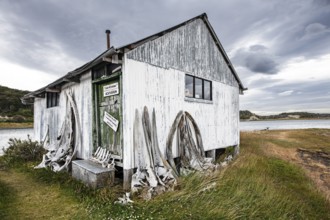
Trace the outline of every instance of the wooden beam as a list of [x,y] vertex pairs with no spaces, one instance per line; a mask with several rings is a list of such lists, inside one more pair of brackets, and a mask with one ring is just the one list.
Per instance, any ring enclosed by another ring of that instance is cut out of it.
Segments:
[[45,93],[40,93],[38,94],[32,94],[31,97],[28,98],[45,98]]
[[112,69],[112,73],[114,73],[122,69],[122,66],[119,66],[113,70]]
[[117,56],[117,58],[109,58],[103,57],[102,60],[103,61],[115,64],[122,64],[122,60],[119,60]]
[[73,77],[69,78],[63,78],[64,83],[65,82],[69,82],[80,83],[80,78],[78,77]]
[[103,61],[107,62],[112,63],[112,59],[110,58],[103,57],[102,60]]
[[60,89],[52,88],[46,88],[45,91],[48,92],[58,93],[62,91]]

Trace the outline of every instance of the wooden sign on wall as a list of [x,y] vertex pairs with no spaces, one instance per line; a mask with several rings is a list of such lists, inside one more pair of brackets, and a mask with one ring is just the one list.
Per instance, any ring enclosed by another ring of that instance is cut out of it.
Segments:
[[110,85],[103,86],[103,96],[106,97],[119,94],[119,86],[117,81],[116,83],[108,84]]
[[103,121],[112,129],[116,132],[118,128],[119,121],[111,115],[105,111],[104,114]]

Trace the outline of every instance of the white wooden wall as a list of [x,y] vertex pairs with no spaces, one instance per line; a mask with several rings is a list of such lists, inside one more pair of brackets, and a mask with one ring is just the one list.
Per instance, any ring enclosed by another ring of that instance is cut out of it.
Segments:
[[191,73],[202,78],[207,78],[230,85],[238,87],[238,83],[235,78],[215,41],[208,28],[202,19],[197,19],[156,39],[145,43],[133,50],[127,53],[127,58],[166,68],[172,68]]
[[185,72],[169,68],[163,68],[134,60],[125,57],[124,63],[123,80],[123,127],[124,169],[129,169],[134,167],[133,142],[133,123],[136,109],[142,112],[144,106],[148,107],[150,113],[154,107],[156,112],[157,132],[161,151],[165,154],[165,149],[166,139],[170,128],[177,114],[181,110],[188,111],[195,119],[201,131],[205,150],[209,150],[219,148],[223,148],[234,145],[239,144],[239,91],[238,87],[228,85],[216,81],[212,81],[212,87],[213,99],[212,103],[207,103],[193,102],[185,100]]
[[81,125],[82,135],[82,144],[77,151],[77,157],[79,158],[88,159],[91,155],[93,150],[92,141],[92,91],[91,76],[90,72],[88,72],[82,76],[79,83],[69,83],[62,87],[62,90],[60,94],[59,106],[50,108],[46,108],[46,98],[36,98],[34,105],[34,124],[35,140],[41,141],[44,136],[48,125],[49,127],[50,142],[55,144],[56,138],[59,134],[61,127],[65,117],[66,109],[67,102],[65,92],[67,90],[72,90],[73,94],[78,110],[79,117]]

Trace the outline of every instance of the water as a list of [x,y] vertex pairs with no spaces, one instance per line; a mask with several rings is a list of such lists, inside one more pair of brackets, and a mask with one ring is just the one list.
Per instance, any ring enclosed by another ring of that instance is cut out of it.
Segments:
[[267,128],[270,130],[292,129],[298,129],[319,128],[325,128],[330,129],[330,120],[325,120],[321,119],[323,120],[279,120],[259,121],[248,121],[240,122],[240,130],[243,131],[263,130]]
[[33,128],[25,128],[23,129],[0,129],[0,155],[4,154],[3,153],[2,149],[3,147],[7,149],[8,145],[9,138],[25,139],[27,139],[27,135],[29,134],[32,140],[34,137],[34,133]]
[[[292,129],[296,129],[319,128],[326,128],[330,129],[330,120],[276,120],[272,121],[271,120],[267,121],[248,121],[240,122],[240,131],[244,131],[263,130],[269,127],[269,130]],[[4,154],[3,153],[2,148],[4,147],[8,147],[8,142],[9,138],[27,139],[28,133],[33,140],[34,136],[33,128],[28,128],[26,129],[0,129],[0,155]]]

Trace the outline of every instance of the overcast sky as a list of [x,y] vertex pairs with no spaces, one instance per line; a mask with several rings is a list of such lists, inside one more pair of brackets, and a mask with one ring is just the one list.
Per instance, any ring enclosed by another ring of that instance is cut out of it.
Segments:
[[105,29],[111,29],[111,44],[116,47],[138,40],[206,12],[209,20],[231,60],[245,87],[249,88],[240,99],[240,109],[262,114],[278,113],[288,111],[330,112],[330,0],[202,0],[166,0],[128,0],[124,1],[96,0],[0,0],[0,85],[33,91],[42,87],[94,58],[106,49]]

